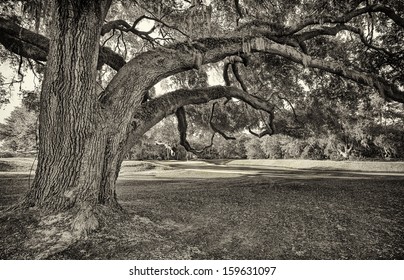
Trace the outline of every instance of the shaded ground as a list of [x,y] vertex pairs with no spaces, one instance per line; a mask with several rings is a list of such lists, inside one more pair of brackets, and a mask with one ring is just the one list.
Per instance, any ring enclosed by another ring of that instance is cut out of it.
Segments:
[[[237,166],[230,163],[226,165],[198,162],[151,162],[147,163],[125,162],[118,185],[118,195],[121,203],[128,212],[128,222],[117,221],[87,238],[74,243],[45,257],[53,259],[404,259],[404,173],[372,172],[320,170],[310,169],[304,170],[270,166]],[[1,172],[0,177],[0,206],[4,207],[15,201],[28,186],[28,175],[23,173]],[[0,258],[31,258],[20,251],[22,239],[7,237],[0,242]],[[24,222],[17,219],[12,224],[18,229]],[[2,226],[2,234],[13,230]]]

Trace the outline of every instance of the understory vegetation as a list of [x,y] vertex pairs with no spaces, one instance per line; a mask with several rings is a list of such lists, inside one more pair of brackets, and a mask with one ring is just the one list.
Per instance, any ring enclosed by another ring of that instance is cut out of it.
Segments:
[[[128,159],[144,160],[191,159],[304,159],[323,160],[327,159],[332,160],[366,160],[370,159],[395,160],[402,160],[404,156],[404,134],[399,130],[390,130],[384,134],[374,135],[369,134],[363,135],[366,139],[357,141],[355,140],[349,143],[345,143],[332,134],[322,137],[297,138],[283,134],[279,134],[263,138],[259,138],[246,134],[240,134],[236,140],[232,140],[218,139],[214,141],[214,145],[202,153],[196,155],[188,153],[180,145],[176,144],[174,138],[171,145],[163,144],[156,137],[157,133],[152,132],[137,143],[128,155]],[[202,146],[205,139],[194,136],[191,141],[197,145]]]
[[[356,127],[357,131],[352,131],[347,134],[338,134],[330,130],[325,133],[321,133],[305,136],[278,134],[260,138],[254,136],[247,132],[238,133],[234,139],[227,140],[221,137],[215,137],[212,146],[197,154],[187,152],[185,148],[180,145],[175,130],[176,123],[174,119],[169,117],[155,127],[140,139],[133,147],[127,155],[126,159],[139,160],[173,160],[198,159],[284,159],[343,160],[362,160],[373,159],[402,160],[404,156],[404,135],[401,128],[401,123],[387,125],[367,123],[364,127]],[[18,107],[6,121],[6,124],[0,124],[0,138],[4,140],[0,157],[17,157],[26,156],[31,157],[36,154],[36,117],[33,112],[22,107]],[[209,136],[197,130],[189,136],[191,142],[197,147],[204,147],[209,141]]]

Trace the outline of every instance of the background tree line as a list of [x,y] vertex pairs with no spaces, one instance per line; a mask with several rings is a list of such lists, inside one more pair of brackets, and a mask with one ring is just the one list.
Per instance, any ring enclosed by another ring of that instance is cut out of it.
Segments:
[[[342,95],[338,97],[327,105],[324,99],[309,98],[314,93],[307,93],[308,103],[315,107],[306,106],[306,111],[300,110],[301,115],[299,121],[305,123],[304,129],[298,128],[291,130],[285,130],[281,133],[266,137],[257,137],[251,134],[246,127],[239,127],[233,139],[227,140],[219,136],[214,138],[213,145],[197,155],[188,152],[180,145],[176,129],[177,123],[175,117],[169,117],[154,127],[137,142],[127,155],[126,159],[148,160],[224,159],[310,159],[321,160],[325,159],[336,160],[381,159],[402,159],[404,154],[403,113],[401,108],[384,102],[378,95],[371,95],[370,98],[342,103]],[[22,105],[16,108],[0,127],[0,138],[2,142],[1,157],[26,156],[35,156],[37,146],[37,118],[39,107],[38,94],[34,91],[24,91],[22,95]],[[210,135],[196,125],[190,129],[189,141],[197,148],[205,147],[210,140]],[[201,86],[201,78],[203,83],[207,83],[206,75],[194,71],[187,74],[187,80],[192,76],[196,77],[195,82],[200,81],[190,87]],[[329,95],[324,89],[317,97]],[[181,83],[181,77],[175,77],[174,83]],[[276,121],[280,123],[290,121],[286,118]],[[199,121],[203,121],[201,115]],[[320,105],[318,101],[323,101]],[[209,106],[205,108],[206,112]]]

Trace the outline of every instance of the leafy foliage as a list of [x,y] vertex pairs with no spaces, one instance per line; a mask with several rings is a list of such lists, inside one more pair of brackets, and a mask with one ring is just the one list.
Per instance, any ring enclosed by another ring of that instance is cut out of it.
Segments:
[[3,140],[3,147],[8,150],[21,153],[28,152],[36,152],[36,137],[37,119],[37,115],[35,112],[27,110],[25,107],[17,107],[6,120],[4,124],[0,124],[0,140]]

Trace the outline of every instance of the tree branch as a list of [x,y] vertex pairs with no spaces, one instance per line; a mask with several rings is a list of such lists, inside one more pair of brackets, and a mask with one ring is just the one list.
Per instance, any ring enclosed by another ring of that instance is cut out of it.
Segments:
[[[249,127],[249,132],[253,135],[259,138],[261,138],[264,136],[269,135],[273,135],[275,132],[274,118],[275,116],[273,111],[271,111],[270,113],[269,111],[268,122],[266,122],[263,118],[264,124],[265,122],[266,129],[265,129],[259,133],[256,133],[251,130],[251,127]],[[261,116],[262,118],[264,117],[262,116]]]
[[227,58],[226,57],[225,61],[223,73],[223,77],[226,86],[230,86],[232,84],[231,83],[228,72],[229,67],[231,66],[234,76],[244,91],[248,92],[247,88],[241,77],[240,73],[239,72],[239,64],[242,63],[245,65],[249,62],[247,62],[247,57],[243,58],[239,56],[232,56]]
[[387,6],[379,4],[369,5],[363,8],[353,10],[339,17],[334,18],[332,17],[321,17],[315,16],[308,18],[302,22],[293,27],[289,28],[287,32],[282,35],[290,35],[294,34],[298,32],[306,27],[317,24],[332,23],[343,24],[347,23],[354,18],[361,15],[368,13],[382,12],[391,19],[399,26],[404,27],[404,18],[402,18],[391,8]]
[[264,130],[258,133],[255,133],[254,130],[253,132],[251,128],[247,129],[249,130],[249,133],[256,137],[261,138],[267,135],[272,135],[272,132],[268,130]]
[[151,33],[155,30],[156,26],[154,26],[148,31],[140,31],[136,29],[136,25],[143,19],[147,17],[146,16],[142,16],[135,21],[132,26],[124,20],[121,20],[121,19],[108,22],[103,26],[101,32],[101,36],[103,36],[111,31],[119,30],[119,31],[127,33],[130,32],[149,42],[150,42],[153,46],[156,40],[156,39],[150,36]]
[[326,27],[324,26],[308,31],[295,35],[294,36],[300,44],[307,40],[309,40],[323,35],[336,36],[339,32],[344,31],[348,31],[357,34],[364,45],[369,48],[385,54],[385,55],[392,56],[395,54],[386,49],[374,46],[369,42],[361,29],[351,26],[342,24],[331,27]]
[[142,20],[146,19],[159,23],[160,25],[176,31],[182,35],[188,38],[190,36],[175,26],[170,25],[166,23],[161,19],[154,17],[143,15],[133,21],[135,22],[131,25],[126,21],[121,19],[108,22],[103,26],[101,32],[101,37],[112,30],[116,29],[125,32],[131,32],[136,35],[140,36],[143,39],[149,40],[153,38],[147,35],[151,34],[156,28],[156,24],[148,31],[140,31],[136,29],[137,24],[139,24]]
[[193,148],[192,148],[187,139],[187,134],[188,126],[186,118],[186,115],[184,107],[181,107],[176,110],[175,114],[177,119],[178,125],[178,129],[180,136],[180,145],[181,145],[188,151],[194,153],[199,153],[202,151],[198,151]]
[[302,42],[321,36],[325,35],[334,36],[338,34],[340,32],[344,30],[347,30],[347,26],[343,24],[339,24],[337,25],[332,27],[324,26],[319,27],[311,30],[294,35],[294,36],[298,41],[299,43]]
[[186,117],[186,113],[184,107],[181,107],[176,110],[175,114],[177,118],[178,125],[178,129],[180,136],[180,145],[182,145],[186,150],[187,151],[196,154],[200,154],[204,152],[209,148],[213,146],[213,142],[215,134],[215,132],[212,134],[210,144],[199,150],[194,149],[190,144],[187,139],[187,128],[188,126]]
[[293,105],[289,99],[285,97],[283,97],[278,94],[277,97],[282,100],[285,100],[287,102],[291,109],[294,116],[295,121],[301,124],[301,122],[298,117],[296,113],[295,109]]
[[[5,48],[18,55],[38,61],[46,61],[49,48],[49,39],[41,35],[24,28],[20,26],[11,20],[1,17],[0,18],[0,42]],[[126,63],[122,57],[107,47],[100,47],[100,52],[98,65],[107,64],[115,70],[118,71]]]
[[251,40],[252,52],[265,52],[270,53],[284,57],[290,60],[308,67],[320,69],[325,71],[351,80],[364,85],[372,87],[378,90],[381,95],[397,102],[404,103],[404,93],[398,86],[388,82],[388,81],[383,78],[370,73],[366,73],[365,71],[360,71],[352,69],[338,62],[315,58],[305,54],[291,47],[285,45],[281,45],[263,38],[259,38]]
[[234,75],[236,79],[239,83],[242,89],[246,92],[248,92],[248,91],[247,87],[243,81],[243,80],[239,72],[239,64],[241,64],[237,62],[232,64],[232,68]]
[[116,29],[123,31],[127,31],[131,29],[132,27],[131,25],[124,20],[115,20],[105,23],[102,27],[101,32],[101,36],[103,36],[111,31],[111,30]]
[[158,48],[140,54],[127,63],[115,76],[105,90],[100,99],[102,106],[108,109],[112,117],[118,121],[126,118],[142,103],[144,93],[161,80],[172,75],[195,68],[208,63],[214,63],[243,52],[243,48],[247,43],[252,53],[268,53],[281,56],[287,59],[308,67],[320,69],[354,81],[358,83],[376,88],[381,94],[391,100],[404,103],[404,92],[399,87],[376,75],[352,69],[338,62],[315,58],[307,55],[289,46],[280,44],[262,37],[229,37],[225,38],[205,38],[195,41],[191,45],[187,43],[178,43],[166,48]]
[[231,83],[229,75],[228,70],[231,64],[230,62],[225,62],[223,69],[223,79],[225,83],[226,86],[231,86]]
[[129,148],[133,145],[134,141],[140,137],[156,124],[166,117],[176,112],[178,108],[193,104],[202,104],[214,100],[222,98],[236,98],[250,105],[255,109],[271,114],[274,108],[273,105],[258,97],[249,94],[240,89],[235,87],[217,86],[194,89],[181,89],[166,94],[142,104],[135,111],[131,120],[131,131],[129,134],[128,142]]
[[238,16],[236,20],[236,24],[238,27],[240,19],[244,18],[244,17],[241,5],[240,4],[239,0],[234,0],[234,1],[236,12]]
[[214,132],[219,134],[226,140],[236,140],[236,138],[231,136],[226,135],[226,134],[217,127],[213,122],[214,110],[217,103],[218,102],[214,102],[212,106],[211,113],[209,121],[209,124],[211,128]]

